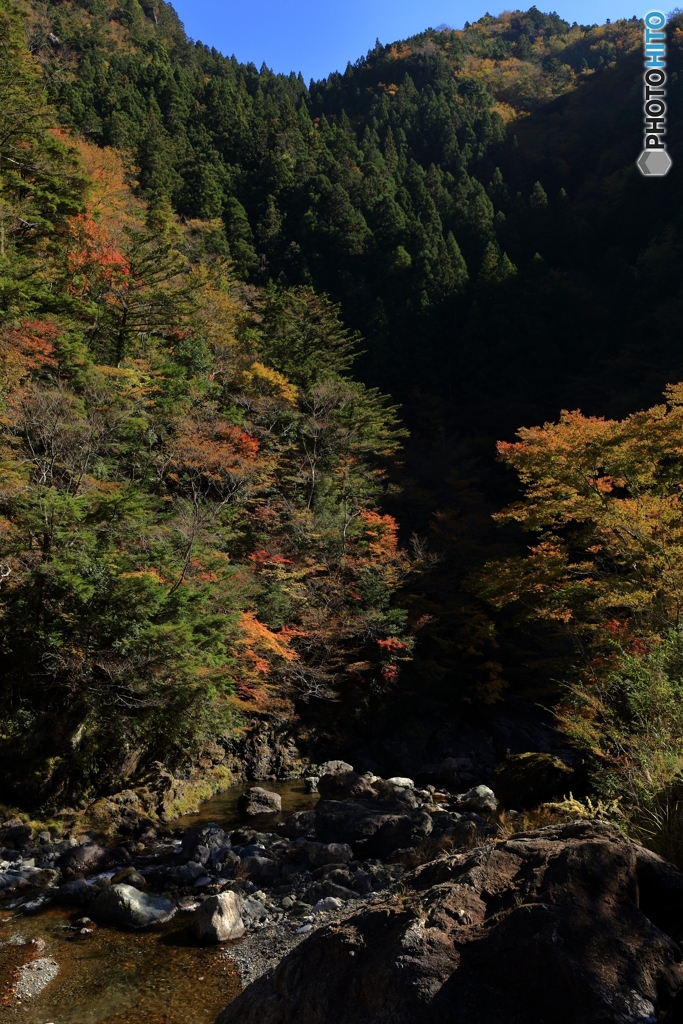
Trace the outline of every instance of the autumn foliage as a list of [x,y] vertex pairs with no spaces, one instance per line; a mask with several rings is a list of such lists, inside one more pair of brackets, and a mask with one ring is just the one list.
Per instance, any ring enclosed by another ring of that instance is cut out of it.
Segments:
[[668,386],[665,403],[618,421],[584,416],[577,412],[564,412],[559,422],[519,430],[519,442],[499,444],[500,459],[515,468],[525,488],[524,497],[497,515],[500,523],[516,523],[535,536],[526,556],[489,564],[479,579],[479,592],[496,607],[511,610],[519,620],[541,623],[564,651],[565,696],[558,710],[560,723],[595,761],[595,788],[610,796],[625,797],[631,807],[640,808],[639,823],[665,795],[683,770],[682,661],[683,553],[683,384]]
[[[200,219],[181,224],[167,208],[150,209],[131,189],[131,175],[115,151],[97,148],[50,127],[31,136],[48,187],[70,199],[45,201],[45,214],[54,216],[42,238],[4,232],[7,289],[0,311],[0,772],[4,791],[35,802],[80,798],[109,786],[155,757],[179,765],[259,716],[292,719],[302,701],[346,701],[393,684],[412,644],[394,596],[412,565],[398,545],[398,524],[379,509],[389,459],[403,436],[385,399],[348,376],[355,344],[330,300],[307,289],[244,293],[235,282],[229,260],[208,255],[201,242],[214,229]],[[306,376],[298,377],[288,357],[305,334]],[[268,341],[285,331],[289,343],[280,349]],[[23,96],[28,107],[38,102],[27,86]]]

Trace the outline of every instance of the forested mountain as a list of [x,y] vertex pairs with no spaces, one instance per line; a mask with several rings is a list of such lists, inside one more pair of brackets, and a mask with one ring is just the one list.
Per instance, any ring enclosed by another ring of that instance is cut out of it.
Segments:
[[651,402],[683,373],[677,322],[681,299],[680,69],[683,34],[676,17],[669,24],[671,175],[658,181],[643,180],[634,165],[641,148],[642,21],[580,27],[532,8],[382,46],[320,83],[260,70],[188,40],[170,4],[132,1],[3,2],[0,103],[2,388],[3,740],[7,779],[19,781],[12,752],[21,746],[30,765],[32,799],[91,792],[133,774],[149,757],[178,758],[255,714],[291,717],[323,699],[352,716],[390,694],[395,708],[495,700],[507,686],[553,686],[565,647],[545,648],[534,626],[519,640],[473,579],[487,560],[525,549],[521,533],[496,534],[490,515],[517,492],[515,482],[493,463],[494,441],[579,404],[587,413],[623,415]]
[[[232,256],[238,275],[254,283],[311,284],[341,302],[346,323],[364,333],[366,378],[409,404],[415,388],[448,401],[451,421],[464,430],[511,431],[546,397],[545,412],[581,398],[604,403],[605,383],[597,383],[608,360],[620,379],[609,386],[610,397],[628,411],[652,366],[651,349],[640,348],[642,310],[655,251],[645,252],[675,215],[675,178],[659,184],[656,198],[632,165],[641,145],[638,107],[641,23],[632,20],[594,28],[570,25],[536,10],[484,19],[462,32],[430,31],[403,43],[377,47],[345,71],[308,87],[299,76],[276,76],[187,41],[171,7],[142,7],[131,1],[128,7],[54,4],[33,7],[31,41],[44,66],[49,92],[63,122],[96,142],[125,150],[139,169],[139,191],[152,205],[168,200],[181,217],[221,220],[212,245]],[[664,331],[658,342],[658,371],[666,373],[677,357]],[[674,33],[670,67],[675,73],[680,56]],[[674,79],[671,108],[675,119],[677,84]],[[48,31],[61,41],[50,46]]]

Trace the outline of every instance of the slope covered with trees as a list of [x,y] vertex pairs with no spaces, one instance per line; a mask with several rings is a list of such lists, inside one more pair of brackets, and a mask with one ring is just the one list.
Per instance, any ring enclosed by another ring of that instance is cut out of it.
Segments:
[[413,641],[405,632],[406,615],[391,599],[412,565],[397,543],[397,523],[378,509],[387,467],[404,434],[388,401],[350,376],[357,341],[341,323],[336,306],[309,288],[244,290],[214,246],[215,223],[196,219],[180,223],[166,204],[148,205],[134,194],[119,154],[65,134],[44,95],[39,66],[26,47],[21,16],[5,4],[0,75],[0,152],[2,215],[0,366],[1,410],[0,569],[2,606],[0,765],[4,792],[34,799],[77,797],[120,781],[156,755],[172,763],[195,756],[256,712],[291,719],[296,699],[331,697],[357,703],[392,682]]
[[[254,714],[287,720],[334,697],[333,717],[370,729],[369,701],[384,699],[401,731],[415,714],[452,714],[467,701],[497,701],[508,686],[549,698],[576,650],[537,614],[520,633],[512,593],[481,582],[485,562],[524,566],[526,516],[510,514],[506,531],[497,533],[490,515],[517,496],[517,482],[493,463],[494,441],[570,408],[619,417],[653,403],[666,384],[683,378],[677,323],[681,299],[680,84],[682,30],[678,16],[669,22],[672,174],[656,183],[639,176],[642,23],[634,18],[600,26],[571,25],[534,7],[382,46],[320,83],[258,69],[188,40],[170,4],[104,0],[5,1],[0,98],[0,292],[3,477],[1,521],[4,778],[36,800],[106,789],[158,755],[170,763],[195,754]],[[32,767],[15,769],[18,748]]]

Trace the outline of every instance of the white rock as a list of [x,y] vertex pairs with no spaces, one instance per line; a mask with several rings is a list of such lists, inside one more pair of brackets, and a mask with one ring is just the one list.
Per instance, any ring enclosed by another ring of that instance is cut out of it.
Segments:
[[203,902],[195,913],[191,922],[191,930],[199,940],[207,942],[223,942],[239,938],[245,933],[245,927],[241,917],[242,901],[240,895],[232,891],[227,891],[211,897]]
[[454,800],[458,811],[471,811],[481,813],[492,813],[497,809],[498,801],[493,791],[488,787],[484,785],[480,785],[463,794],[457,795]]
[[415,788],[414,780],[406,777],[392,777],[386,781],[394,787],[405,789],[411,789]]
[[343,905],[343,901],[334,897],[325,897],[317,902],[312,908],[311,913],[314,914],[341,909]]

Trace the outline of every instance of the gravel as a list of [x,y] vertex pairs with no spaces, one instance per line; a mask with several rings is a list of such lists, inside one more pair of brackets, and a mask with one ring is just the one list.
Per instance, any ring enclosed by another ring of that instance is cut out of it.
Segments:
[[225,952],[225,956],[237,966],[243,988],[270,970],[275,968],[280,961],[284,957],[304,939],[306,935],[289,932],[277,927],[263,929],[251,935],[235,947]]
[[60,968],[52,957],[44,957],[25,964],[20,968],[18,980],[15,987],[15,994],[18,999],[25,999],[32,998],[40,994],[46,986],[56,978]]
[[[314,931],[352,913],[369,901],[367,897],[363,900],[346,902],[339,910],[319,913],[303,920],[293,921],[274,926],[266,926],[252,933],[237,945],[225,950],[224,956],[234,963],[239,973],[243,988],[271,970],[292,950],[311,935]],[[372,892],[371,897],[377,898],[376,894]]]

